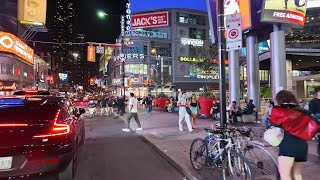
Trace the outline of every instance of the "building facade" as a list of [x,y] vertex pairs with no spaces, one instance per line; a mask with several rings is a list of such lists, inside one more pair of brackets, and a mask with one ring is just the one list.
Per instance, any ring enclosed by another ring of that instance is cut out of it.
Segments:
[[[129,86],[126,79],[125,82],[127,86],[127,91],[134,92],[142,97],[149,93],[156,95],[161,91],[170,96],[175,96],[178,91],[200,92],[205,87],[209,87],[212,89],[218,89],[218,70],[204,71],[196,65],[201,61],[196,52],[196,48],[203,47],[205,43],[210,41],[208,16],[206,11],[202,11],[189,9],[155,9],[157,10],[136,12],[133,14],[145,14],[164,13],[168,12],[168,21],[167,25],[156,27],[135,28],[126,32],[125,40],[128,39],[128,48],[125,48],[125,52],[121,54],[121,47],[116,48],[114,57],[109,64],[109,74],[111,82],[112,90],[119,94],[122,87],[122,60],[125,59],[125,75],[129,81]],[[147,80],[151,80],[151,85],[146,85]],[[216,69],[218,68],[216,62]]]

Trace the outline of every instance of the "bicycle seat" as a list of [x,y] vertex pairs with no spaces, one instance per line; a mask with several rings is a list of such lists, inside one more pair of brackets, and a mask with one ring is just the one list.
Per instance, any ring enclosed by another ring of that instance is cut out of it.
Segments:
[[252,129],[250,128],[242,127],[244,128],[238,128],[237,131],[241,133],[240,134],[245,136],[250,137]]

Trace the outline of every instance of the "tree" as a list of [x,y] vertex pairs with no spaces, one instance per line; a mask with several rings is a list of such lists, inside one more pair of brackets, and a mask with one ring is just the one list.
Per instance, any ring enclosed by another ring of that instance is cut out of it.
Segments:
[[[205,74],[209,74],[214,71],[216,74],[218,71],[218,60],[217,62],[218,56],[218,47],[214,45],[212,45],[207,41],[205,41],[202,47],[196,47],[196,52],[195,50],[198,59],[201,59],[201,62],[194,64],[198,67],[203,71],[205,71]],[[210,89],[206,82],[202,96],[205,97],[214,97],[210,90]]]
[[216,64],[218,57],[218,47],[215,45],[211,45],[209,42],[205,41],[202,47],[198,47],[196,48],[196,52],[197,58],[201,59],[203,61],[196,64],[196,66],[197,66],[203,70],[209,70],[216,69],[218,66],[217,62]]

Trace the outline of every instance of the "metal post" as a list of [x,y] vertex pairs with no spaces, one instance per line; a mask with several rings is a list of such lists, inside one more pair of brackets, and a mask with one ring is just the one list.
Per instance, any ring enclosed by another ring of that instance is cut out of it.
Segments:
[[248,98],[253,100],[253,102],[255,105],[258,112],[259,112],[260,108],[260,98],[259,93],[260,87],[259,68],[258,46],[257,41],[256,35],[252,34],[249,34],[246,39],[246,43],[247,49],[246,47],[247,53],[247,72],[248,92]]
[[275,31],[270,34],[271,48],[271,72],[272,92],[272,97],[274,98],[279,91],[283,89],[287,89],[287,80],[286,61],[285,40],[285,35],[284,31],[278,31],[281,29],[276,25],[274,25],[274,30]]
[[240,101],[240,75],[239,56],[239,51],[237,50],[233,50],[228,52],[229,59],[229,86],[230,100],[230,104],[233,100],[234,101],[239,105]]
[[[123,54],[125,53],[124,49],[125,45],[124,47],[124,27],[125,29],[124,25],[125,27],[124,23],[125,17],[124,15],[121,15],[121,22],[120,20],[121,26],[121,54],[125,55]],[[122,61],[122,87],[123,89],[121,94],[124,98],[125,100],[125,56],[122,60],[121,58]],[[121,57],[121,55],[119,56]]]
[[225,127],[227,126],[226,119],[227,121],[226,110],[226,88],[225,73],[225,69],[226,49],[226,42],[224,34],[225,30],[224,23],[224,1],[222,0],[218,0],[218,19],[217,17],[218,23],[218,35],[219,55],[219,83],[219,88],[220,94],[219,92],[220,98],[220,125],[221,127]]
[[164,80],[163,77],[164,79],[163,75],[164,71],[164,67],[162,66],[164,66],[163,61],[163,57],[160,58],[161,62],[161,92],[165,91],[164,90]]

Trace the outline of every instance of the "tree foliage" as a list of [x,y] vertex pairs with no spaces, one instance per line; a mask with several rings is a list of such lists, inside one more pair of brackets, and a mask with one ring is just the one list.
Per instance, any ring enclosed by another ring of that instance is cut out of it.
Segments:
[[207,41],[205,41],[203,46],[202,47],[198,47],[196,48],[196,52],[197,58],[202,59],[202,62],[197,63],[196,66],[197,66],[203,70],[208,70],[215,69],[217,66],[217,64],[213,62],[216,61],[217,63],[218,55],[218,48],[216,45],[212,45]]

